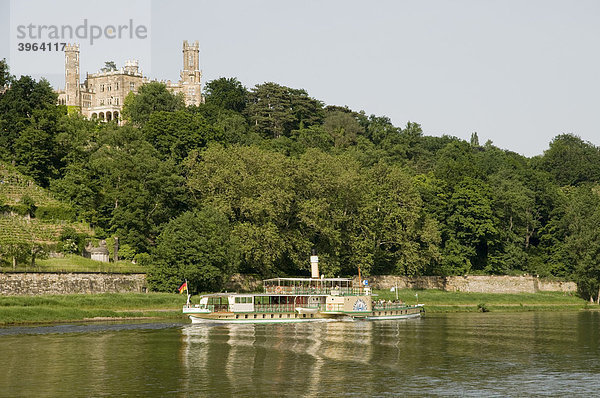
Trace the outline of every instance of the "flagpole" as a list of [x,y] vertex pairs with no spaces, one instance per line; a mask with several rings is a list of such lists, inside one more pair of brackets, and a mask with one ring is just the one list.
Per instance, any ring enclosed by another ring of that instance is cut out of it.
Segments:
[[189,308],[190,304],[190,297],[188,283],[186,278],[185,280],[185,284],[187,299],[187,305]]

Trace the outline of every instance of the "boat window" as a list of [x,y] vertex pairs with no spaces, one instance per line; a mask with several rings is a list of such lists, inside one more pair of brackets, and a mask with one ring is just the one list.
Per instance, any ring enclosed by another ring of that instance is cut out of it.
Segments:
[[224,305],[228,304],[228,298],[226,297],[222,297],[219,296],[215,297],[209,297],[208,300],[208,304],[211,305],[217,305],[224,304]]
[[239,304],[242,303],[252,303],[252,297],[235,297],[235,303]]

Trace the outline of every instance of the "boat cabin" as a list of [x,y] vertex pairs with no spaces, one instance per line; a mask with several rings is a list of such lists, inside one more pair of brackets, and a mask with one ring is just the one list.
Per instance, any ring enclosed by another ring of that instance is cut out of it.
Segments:
[[328,295],[355,295],[370,294],[370,288],[366,287],[354,286],[352,278],[275,278],[263,280],[264,293],[271,294]]

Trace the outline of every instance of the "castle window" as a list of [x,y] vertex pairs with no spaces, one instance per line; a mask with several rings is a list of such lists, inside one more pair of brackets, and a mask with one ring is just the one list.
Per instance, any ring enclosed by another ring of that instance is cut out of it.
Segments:
[[100,87],[100,91],[103,92],[104,92],[104,84],[101,84]]
[[109,105],[113,104],[112,103],[112,98],[108,98],[108,100],[107,100]]
[[119,90],[119,84],[120,83],[116,82],[116,90]]
[[104,105],[104,101],[102,98],[100,101],[100,104],[98,105],[103,106]]
[[115,98],[115,104],[118,105],[119,105],[119,98],[117,98],[119,97]]
[[135,87],[135,84],[132,82],[130,82],[130,91],[133,91]]
[[111,85],[109,85],[111,84],[107,85],[107,91],[111,91]]

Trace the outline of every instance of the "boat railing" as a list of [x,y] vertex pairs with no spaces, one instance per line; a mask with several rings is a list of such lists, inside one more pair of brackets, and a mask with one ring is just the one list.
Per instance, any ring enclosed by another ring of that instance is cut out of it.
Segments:
[[295,307],[293,304],[255,304],[254,307],[254,311],[257,312],[293,312]]
[[337,296],[352,295],[365,295],[365,288],[335,288],[327,287],[323,288],[313,287],[268,286],[264,288],[265,293],[270,294],[293,295],[333,295]]
[[393,310],[404,309],[409,307],[411,306],[405,303],[391,302],[392,303],[386,302],[378,302],[374,301],[372,305],[374,310]]
[[273,312],[277,313],[278,312],[294,312],[298,308],[313,308],[320,309],[320,304],[261,304],[254,304],[254,312],[258,312],[260,313],[264,312],[268,313]]

